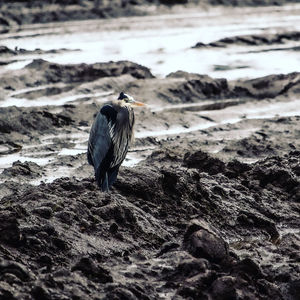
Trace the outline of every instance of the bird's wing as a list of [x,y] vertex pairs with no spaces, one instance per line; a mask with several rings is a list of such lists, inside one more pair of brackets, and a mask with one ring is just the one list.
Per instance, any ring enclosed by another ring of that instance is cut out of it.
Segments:
[[125,158],[128,150],[131,139],[132,131],[132,125],[130,120],[129,119],[129,112],[132,112],[132,116],[133,115],[133,111],[130,107],[128,108],[122,107],[119,111],[116,117],[116,121],[112,139],[114,146],[114,151],[113,160],[111,164],[111,168],[121,165],[121,164]]
[[[105,112],[105,106],[101,110],[97,115],[92,126],[90,133],[88,144],[88,152],[87,154],[89,163],[94,166],[95,172],[97,171],[108,152],[112,144],[111,132],[113,127],[112,123],[103,112]],[[111,108],[107,109],[113,109],[110,105],[105,105]]]

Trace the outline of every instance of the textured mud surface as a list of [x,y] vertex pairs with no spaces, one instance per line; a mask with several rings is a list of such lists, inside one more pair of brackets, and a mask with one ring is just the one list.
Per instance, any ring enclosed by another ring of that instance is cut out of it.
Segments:
[[[173,73],[163,79],[157,80],[147,68],[128,62],[87,65],[60,65],[38,60],[20,70],[8,71],[1,83],[4,98],[8,97],[33,101],[47,97],[54,103],[57,96],[80,95],[71,102],[60,105],[29,107],[1,107],[1,156],[8,161],[18,155],[23,159],[6,166],[1,174],[0,277],[0,294],[3,299],[83,299],[206,299],[299,299],[299,253],[300,247],[299,222],[300,176],[299,129],[300,117],[287,110],[285,116],[278,116],[275,108],[273,117],[251,117],[252,105],[258,110],[266,104],[272,114],[272,104],[295,110],[299,89],[299,74],[275,75],[249,80],[231,81],[182,72]],[[125,90],[148,103],[148,109],[136,111],[136,143],[129,156],[142,161],[134,167],[122,167],[117,183],[109,194],[102,194],[94,181],[92,168],[86,162],[85,148],[90,124],[102,101],[114,98],[120,90]],[[82,154],[63,154],[64,149],[74,150],[80,144]],[[236,121],[222,122],[227,117]]]
[[[300,73],[272,74],[262,77],[233,80],[175,70],[167,76],[155,77],[148,67],[128,61],[62,64],[40,59],[40,54],[68,53],[70,49],[42,50],[38,48],[34,50],[2,46],[0,50],[1,69],[0,100],[0,299],[251,299],[271,299],[298,300],[300,292]],[[100,192],[94,180],[93,168],[87,164],[86,153],[89,130],[94,118],[102,104],[116,98],[121,90],[148,104],[145,109],[136,109],[135,143],[121,168],[117,182],[109,193]],[[219,47],[220,51],[232,47],[249,47],[250,52],[261,46],[279,47],[299,42],[299,31],[285,33],[240,35],[197,46],[199,52]],[[24,23],[53,21],[53,17],[61,18],[56,1],[51,1],[51,5],[45,2],[34,10],[27,4],[3,4],[15,9],[20,5],[24,8],[17,12],[24,17]],[[70,1],[65,10],[66,21],[77,9],[98,12],[91,1]],[[24,67],[8,68],[20,56],[35,58]],[[47,14],[50,19],[40,19],[43,5],[50,5],[57,13]],[[137,8],[146,1],[129,1],[125,9]],[[10,30],[15,26],[1,17],[0,21]],[[232,1],[214,1],[213,4],[232,4]],[[241,1],[233,1],[237,5],[242,5]],[[109,11],[109,17],[117,12]]]

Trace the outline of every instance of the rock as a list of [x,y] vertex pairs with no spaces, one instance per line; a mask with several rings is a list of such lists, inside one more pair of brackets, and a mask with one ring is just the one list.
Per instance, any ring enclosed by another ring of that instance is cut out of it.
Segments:
[[210,269],[210,263],[205,259],[202,258],[198,259],[187,259],[182,261],[177,267],[176,271],[178,274],[179,275],[185,278],[193,277],[194,276],[200,274],[198,273],[203,273],[208,272],[206,271]]
[[193,220],[188,228],[184,236],[184,245],[185,249],[194,256],[198,258],[205,258],[209,261],[213,263],[220,262],[224,260],[228,257],[228,247],[225,241],[220,237],[212,230],[208,224],[203,221]]

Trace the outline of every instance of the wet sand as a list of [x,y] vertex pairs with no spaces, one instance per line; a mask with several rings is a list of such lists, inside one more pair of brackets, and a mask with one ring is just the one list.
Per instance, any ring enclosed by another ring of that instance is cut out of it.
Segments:
[[[236,79],[222,78],[175,70],[166,76],[156,76],[147,66],[127,61],[63,64],[41,59],[38,53],[27,53],[38,56],[23,68],[1,69],[0,96],[0,219],[0,296],[7,299],[226,299],[298,299],[300,292],[299,286],[300,220],[299,216],[300,182],[300,73],[294,72]],[[148,105],[145,109],[136,109],[135,144],[130,150],[122,167],[117,181],[110,193],[101,193],[94,180],[93,169],[87,164],[86,151],[89,130],[95,115],[103,103],[116,98],[122,89]],[[10,59],[19,55],[17,50],[8,47],[4,54]],[[239,47],[240,39],[233,39],[227,47]]]

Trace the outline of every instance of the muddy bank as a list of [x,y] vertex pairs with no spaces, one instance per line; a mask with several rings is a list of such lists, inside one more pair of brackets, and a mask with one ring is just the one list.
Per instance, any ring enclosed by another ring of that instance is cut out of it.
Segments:
[[[38,141],[42,135],[56,134],[65,130],[71,131],[72,129],[88,131],[96,112],[103,103],[114,99],[120,90],[124,90],[133,95],[138,99],[147,103],[149,107],[143,111],[137,111],[137,132],[143,129],[154,130],[163,128],[167,129],[175,124],[188,128],[205,121],[213,125],[217,117],[216,111],[222,111],[240,105],[245,105],[244,115],[247,115],[247,103],[251,104],[260,99],[265,106],[270,99],[278,99],[279,103],[288,99],[294,99],[299,93],[300,76],[298,72],[284,75],[271,75],[260,78],[248,80],[229,81],[225,79],[212,78],[206,75],[193,74],[180,71],[172,73],[165,78],[158,79],[153,76],[148,68],[129,62],[116,62],[91,64],[65,65],[50,63],[43,60],[34,60],[31,64],[20,70],[5,72],[0,85],[4,106],[9,106],[0,108],[0,120],[1,144],[10,148],[13,143],[18,145],[23,144],[23,139]],[[27,107],[10,107],[15,103],[26,104],[25,106],[35,105],[37,108]],[[240,119],[244,117],[241,111]],[[203,115],[201,111],[208,111]]]
[[18,61],[16,58],[16,56],[36,55],[49,54],[56,54],[71,51],[79,51],[77,50],[62,49],[48,50],[46,51],[41,49],[29,50],[23,49],[25,48],[20,48],[16,47],[14,50],[9,48],[5,46],[0,46],[0,66],[11,64]]
[[[119,77],[123,75],[128,75],[139,80],[133,81],[128,77],[121,80],[123,84],[127,81],[125,88],[130,90],[141,98],[152,98],[155,94],[155,98],[176,103],[194,102],[200,99],[215,98],[224,98],[246,96],[264,98],[268,97],[273,98],[279,95],[299,92],[300,75],[296,72],[288,74],[279,74],[271,75],[260,78],[248,80],[228,81],[225,79],[212,78],[206,75],[195,74],[179,71],[169,74],[166,78],[160,79],[154,79],[154,77],[148,68],[138,64],[127,61],[88,64],[63,65],[45,61],[41,59],[37,59],[20,70],[6,72],[3,76],[0,86],[3,90],[3,95],[9,91],[13,91],[28,87],[37,87],[48,84],[62,83],[67,84],[73,84],[95,81],[102,78],[113,77]],[[31,97],[30,94],[36,94],[35,97],[53,93],[63,92],[64,90],[47,89],[43,90],[14,94],[13,97]],[[114,89],[116,80],[112,80],[111,85],[107,82],[103,90]],[[154,84],[157,89],[150,91]],[[145,90],[150,92],[152,95],[145,94]],[[138,94],[142,91],[141,95]]]
[[[0,226],[1,236],[1,282],[0,295],[16,299],[21,295],[36,298],[56,299],[78,297],[121,299],[162,299],[174,297],[180,299],[198,299],[205,296],[220,300],[226,294],[229,298],[244,297],[263,299],[297,299],[299,266],[299,231],[284,232],[285,227],[299,228],[299,216],[297,199],[299,199],[299,154],[296,150],[283,157],[271,157],[252,166],[236,162],[225,163],[200,151],[183,154],[184,158],[170,159],[167,150],[163,152],[165,164],[156,167],[156,155],[150,157],[142,166],[131,169],[122,168],[118,182],[110,194],[101,194],[93,180],[88,178],[81,180],[66,178],[57,180],[51,184],[43,184],[37,187],[16,187],[14,195],[3,198],[0,203],[3,222]],[[269,256],[264,259],[266,251]]]
[[158,0],[154,1],[150,0],[126,1],[122,0],[112,1],[101,1],[82,0],[78,1],[69,1],[62,4],[58,1],[40,1],[37,6],[36,1],[1,1],[0,6],[1,10],[0,15],[0,32],[5,33],[11,30],[15,30],[18,26],[26,24],[31,24],[80,20],[129,16],[139,16],[156,13],[167,12],[166,7],[177,5],[189,5],[205,7],[209,5],[238,6],[251,6],[282,5],[290,3],[297,3],[297,0],[266,0],[262,1],[250,0],[245,1],[239,0],[208,0],[204,1],[186,0]]
[[207,44],[199,42],[193,48],[221,47],[234,46],[238,45],[245,46],[253,46],[274,45],[278,45],[283,44],[289,41],[300,41],[300,32],[294,31],[293,32],[289,32],[270,34],[245,35],[229,37],[224,38]]
[[[299,225],[300,169],[300,149],[299,73],[266,76],[249,80],[231,80],[178,71],[163,78],[155,78],[148,68],[131,62],[62,65],[41,60],[35,60],[22,69],[3,72],[0,85],[2,98],[0,113],[0,160],[1,164],[0,185],[0,257],[0,298],[17,299],[24,297],[36,299],[88,298],[95,299],[225,299],[247,298],[296,300],[299,293],[299,258],[300,242]],[[87,164],[86,151],[89,130],[94,117],[102,104],[116,98],[122,89],[148,105],[144,110],[136,109],[136,141],[124,163],[133,167],[122,166],[117,182],[110,193],[104,194],[99,191],[94,179],[92,167]]]
[[[153,76],[148,68],[139,65],[131,62],[125,61],[91,64],[63,65],[52,63],[41,59],[37,59],[22,69],[12,72],[8,72],[2,75],[4,79],[1,81],[0,88],[4,91],[0,94],[2,98],[8,95],[8,91],[14,91],[31,87],[37,87],[42,85],[58,83],[68,83],[87,82],[106,77],[115,77],[124,74],[128,74],[136,78],[152,78]],[[47,89],[46,91],[46,95],[52,92]],[[26,94],[22,96],[27,96]]]

